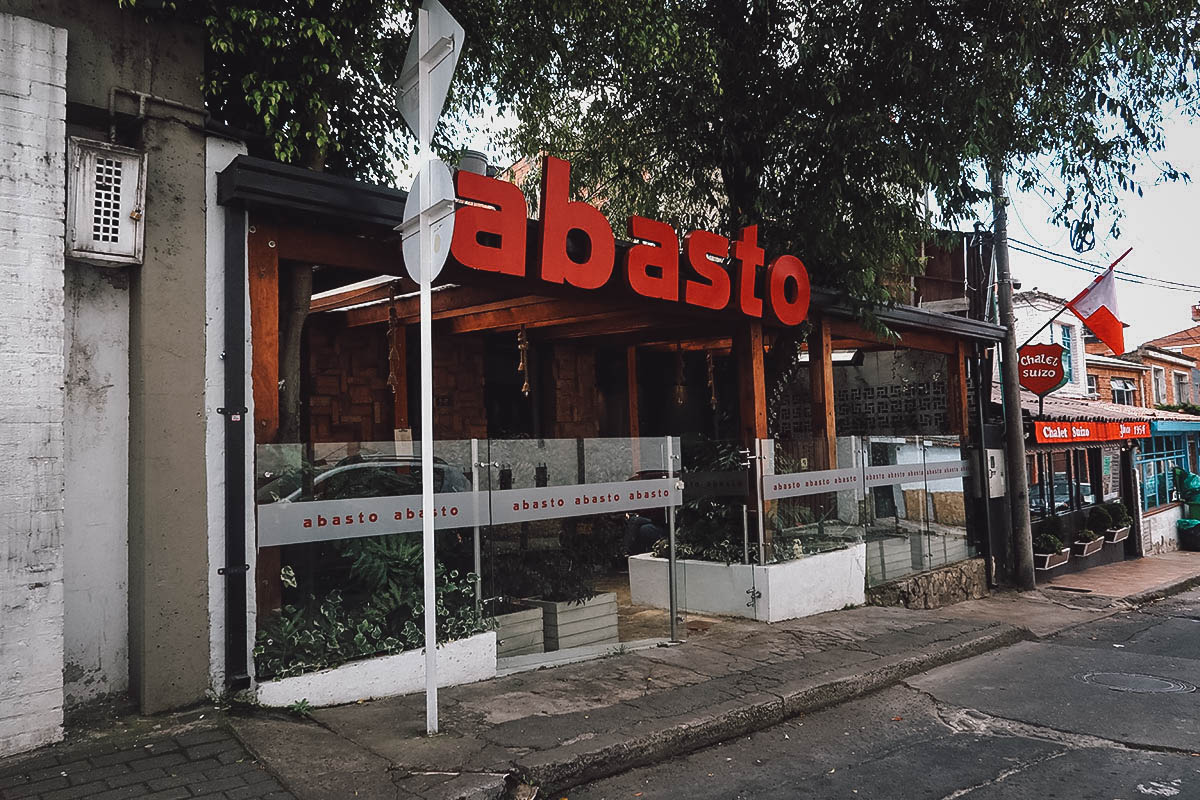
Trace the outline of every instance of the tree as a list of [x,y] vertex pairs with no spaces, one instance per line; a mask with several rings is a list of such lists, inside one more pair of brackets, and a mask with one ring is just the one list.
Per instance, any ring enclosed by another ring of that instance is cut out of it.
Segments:
[[[496,92],[520,118],[509,142],[519,155],[547,151],[571,155],[577,183],[603,195],[615,219],[630,213],[658,213],[685,228],[709,223],[729,230],[757,222],[769,249],[801,254],[815,280],[869,304],[890,301],[891,271],[918,272],[920,246],[930,233],[924,197],[931,192],[947,225],[968,218],[979,201],[990,197],[986,168],[998,162],[1026,187],[1044,183],[1039,158],[1048,158],[1066,190],[1058,196],[1057,221],[1072,223],[1081,241],[1104,212],[1119,220],[1121,190],[1141,191],[1133,175],[1141,156],[1162,148],[1162,108],[1172,102],[1195,114],[1199,46],[1197,5],[1183,0],[1081,2],[1052,0],[998,3],[846,2],[839,0],[648,0],[499,2],[510,25],[498,44]],[[1184,177],[1166,164],[1159,177]]]

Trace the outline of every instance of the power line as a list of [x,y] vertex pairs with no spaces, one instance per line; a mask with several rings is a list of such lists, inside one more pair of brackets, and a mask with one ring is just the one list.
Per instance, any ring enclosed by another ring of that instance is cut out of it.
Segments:
[[[1103,272],[1106,268],[1073,256],[1059,253],[1037,245],[1009,238],[1010,245],[1024,253],[1066,266],[1095,274]],[[1200,292],[1200,285],[1187,283],[1121,270],[1114,270],[1117,277],[1127,282],[1185,291]]]

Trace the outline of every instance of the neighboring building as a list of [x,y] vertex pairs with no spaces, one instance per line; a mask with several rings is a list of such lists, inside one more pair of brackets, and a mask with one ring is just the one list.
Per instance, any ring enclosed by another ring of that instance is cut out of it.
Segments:
[[1190,395],[1182,400],[1177,400],[1178,404],[1189,403],[1195,405],[1200,405],[1200,324],[1147,342],[1143,346],[1171,352],[1188,359],[1192,362],[1190,373]]
[[1150,345],[1143,345],[1121,358],[1141,365],[1149,370],[1147,404],[1153,407],[1180,405],[1194,402],[1194,381],[1195,361],[1186,355]]
[[1087,372],[1088,397],[1102,402],[1120,405],[1149,407],[1148,377],[1150,373],[1150,367],[1115,357],[1088,353],[1085,357]]
[[62,738],[64,709],[129,693],[143,712],[154,712],[197,703],[210,691],[224,692],[224,561],[223,450],[214,448],[225,428],[221,376],[223,275],[209,269],[209,253],[222,251],[213,177],[242,147],[207,128],[201,93],[204,52],[203,30],[130,12],[111,0],[6,0],[0,13],[0,151],[0,337],[6,384],[0,415],[0,549],[7,553],[0,583],[0,757]]
[[[1085,397],[1089,394],[1082,322],[1069,311],[1062,311],[1067,300],[1034,290],[1016,293],[1013,298],[1014,311],[1016,318],[1016,339],[1019,345],[1027,342],[1060,344],[1064,347],[1063,366],[1068,382],[1055,393],[1059,396]],[[1057,314],[1056,318],[1046,326],[1047,320]],[[1045,329],[1038,332],[1045,325]]]

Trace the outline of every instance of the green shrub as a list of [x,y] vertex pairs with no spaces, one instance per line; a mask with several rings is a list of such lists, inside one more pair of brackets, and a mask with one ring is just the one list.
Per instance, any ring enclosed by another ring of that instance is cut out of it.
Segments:
[[[390,536],[366,537],[338,542],[337,557],[349,563],[345,587],[316,596],[310,587],[300,587],[309,592],[305,602],[287,605],[260,624],[253,653],[258,678],[285,677],[332,667],[357,659],[423,647],[423,567],[421,541],[413,534],[399,534]],[[464,638],[487,629],[475,605],[475,575],[452,569],[440,560],[436,563],[437,635],[439,643]]]
[[1108,510],[1103,505],[1096,505],[1089,512],[1087,520],[1088,527],[1093,531],[1103,532],[1108,530],[1113,527],[1113,520]]
[[1106,505],[1112,519],[1114,527],[1121,528],[1131,525],[1132,521],[1131,516],[1125,504],[1120,501],[1114,501]]
[[1033,542],[1033,548],[1035,553],[1042,554],[1051,554],[1060,552],[1064,547],[1063,542],[1054,534],[1043,530],[1034,537]]

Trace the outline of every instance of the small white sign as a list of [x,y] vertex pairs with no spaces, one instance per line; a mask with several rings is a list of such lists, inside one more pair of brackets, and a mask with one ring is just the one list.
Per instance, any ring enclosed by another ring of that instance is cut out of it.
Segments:
[[680,505],[682,493],[676,480],[669,478],[656,479],[491,491],[491,523],[496,524],[573,517]]
[[[286,501],[260,505],[258,509],[258,545],[262,547],[421,531],[423,518],[421,495],[398,496],[294,502]],[[469,527],[475,524],[472,492],[454,492],[434,494],[434,524],[437,529]]]
[[[449,255],[454,227],[455,195],[452,176],[447,166],[438,159],[429,159],[422,166],[414,178],[405,204],[404,217],[398,229],[402,235],[402,249],[406,271],[413,280],[422,286],[429,284],[441,271]],[[425,263],[421,256],[421,237],[430,236],[429,263]],[[428,205],[422,207],[424,184],[428,184],[429,197]],[[423,233],[422,227],[429,229]]]
[[763,500],[772,500],[859,489],[863,488],[863,471],[859,468],[844,468],[838,469],[763,476]]

